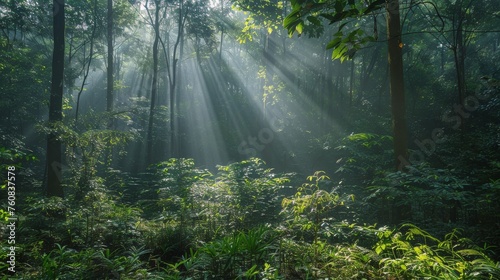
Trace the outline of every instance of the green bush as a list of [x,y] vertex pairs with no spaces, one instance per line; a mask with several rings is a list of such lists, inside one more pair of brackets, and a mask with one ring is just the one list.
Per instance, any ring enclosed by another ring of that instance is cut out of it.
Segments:
[[483,249],[473,245],[471,241],[465,238],[460,238],[458,229],[446,235],[444,239],[440,240],[432,236],[425,231],[411,224],[407,224],[402,227],[400,231],[382,230],[378,233],[379,240],[374,248],[376,252],[382,258],[380,262],[381,268],[384,274],[389,275],[398,279],[415,279],[419,278],[428,279],[500,279],[500,263],[495,262],[486,255]]

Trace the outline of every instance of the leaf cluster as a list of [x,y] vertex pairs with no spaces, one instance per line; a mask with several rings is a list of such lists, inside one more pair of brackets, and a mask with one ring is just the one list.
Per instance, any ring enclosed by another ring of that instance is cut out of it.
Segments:
[[322,26],[325,19],[329,24],[340,23],[337,31],[333,36],[334,38],[327,44],[327,49],[333,49],[332,58],[342,60],[351,59],[358,50],[367,43],[375,40],[375,37],[366,34],[364,30],[355,24],[346,34],[344,31],[345,27],[352,24],[348,19],[359,19],[370,14],[375,11],[382,8],[385,0],[369,1],[343,0],[328,1],[328,0],[311,1],[301,0],[291,0],[292,10],[283,21],[283,25],[288,31],[290,37],[296,32],[301,35],[307,25]]

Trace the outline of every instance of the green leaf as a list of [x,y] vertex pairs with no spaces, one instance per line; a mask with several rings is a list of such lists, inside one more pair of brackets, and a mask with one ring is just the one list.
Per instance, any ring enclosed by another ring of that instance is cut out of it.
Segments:
[[331,14],[326,13],[322,13],[318,15],[330,21],[330,25],[331,24],[335,22],[335,16],[334,16]]
[[317,26],[321,26],[321,22],[317,17],[313,16],[309,16],[307,17],[308,21],[309,21],[315,25]]
[[336,13],[341,13],[343,10],[345,6],[345,1],[343,1],[337,0],[336,2],[335,0],[334,8]]
[[367,8],[362,11],[362,14],[367,14],[371,12],[376,10],[381,9],[383,8],[383,4],[385,4],[386,0],[378,0],[370,4]]
[[338,37],[328,43],[326,47],[326,49],[333,49],[335,48],[341,43],[342,39],[343,38]]
[[346,26],[348,22],[346,22],[341,24],[340,23],[338,30],[340,30],[336,33],[340,33],[338,32],[342,33],[341,30],[344,29],[342,28]]
[[298,25],[297,23],[296,30],[299,34],[302,34],[303,30],[303,22],[301,21]]
[[283,26],[290,31],[290,29],[296,25],[301,19],[300,12],[300,10],[294,10],[286,17],[285,18],[283,22]]
[[338,59],[343,57],[343,56],[347,51],[348,49],[346,45],[342,43],[337,47],[335,48],[332,54],[332,58],[334,59]]

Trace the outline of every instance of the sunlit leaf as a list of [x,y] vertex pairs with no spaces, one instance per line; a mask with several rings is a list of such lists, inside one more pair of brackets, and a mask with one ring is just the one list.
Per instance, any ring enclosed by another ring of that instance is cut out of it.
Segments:
[[300,22],[298,25],[297,23],[296,30],[299,34],[302,34],[303,30],[303,22]]

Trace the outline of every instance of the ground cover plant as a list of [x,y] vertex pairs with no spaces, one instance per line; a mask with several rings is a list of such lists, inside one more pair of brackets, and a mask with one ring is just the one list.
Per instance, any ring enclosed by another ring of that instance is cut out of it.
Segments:
[[[345,219],[365,203],[358,203],[350,188],[340,187],[323,172],[318,172],[306,178],[306,183],[295,185],[301,179],[295,174],[275,174],[259,158],[219,167],[219,173],[213,174],[206,170],[196,169],[194,161],[187,159],[177,159],[159,164],[150,175],[151,192],[136,192],[132,198],[124,193],[133,191],[135,179],[129,174],[123,184],[105,190],[106,178],[96,178],[83,199],[76,195],[80,189],[75,184],[75,195],[36,201],[28,196],[23,206],[29,214],[21,216],[18,266],[23,268],[17,273],[21,279],[296,279],[494,279],[500,276],[499,262],[494,259],[496,250],[485,243],[478,243],[464,236],[464,231],[455,228],[447,232],[434,229],[435,235],[414,224],[405,224],[400,227],[379,226],[375,224],[361,224]],[[422,188],[419,192],[428,192],[429,196],[435,196],[433,188]],[[373,189],[373,196],[379,196],[380,186]],[[107,176],[114,179],[117,171],[110,171]],[[148,208],[140,207],[145,203],[151,204]]]

